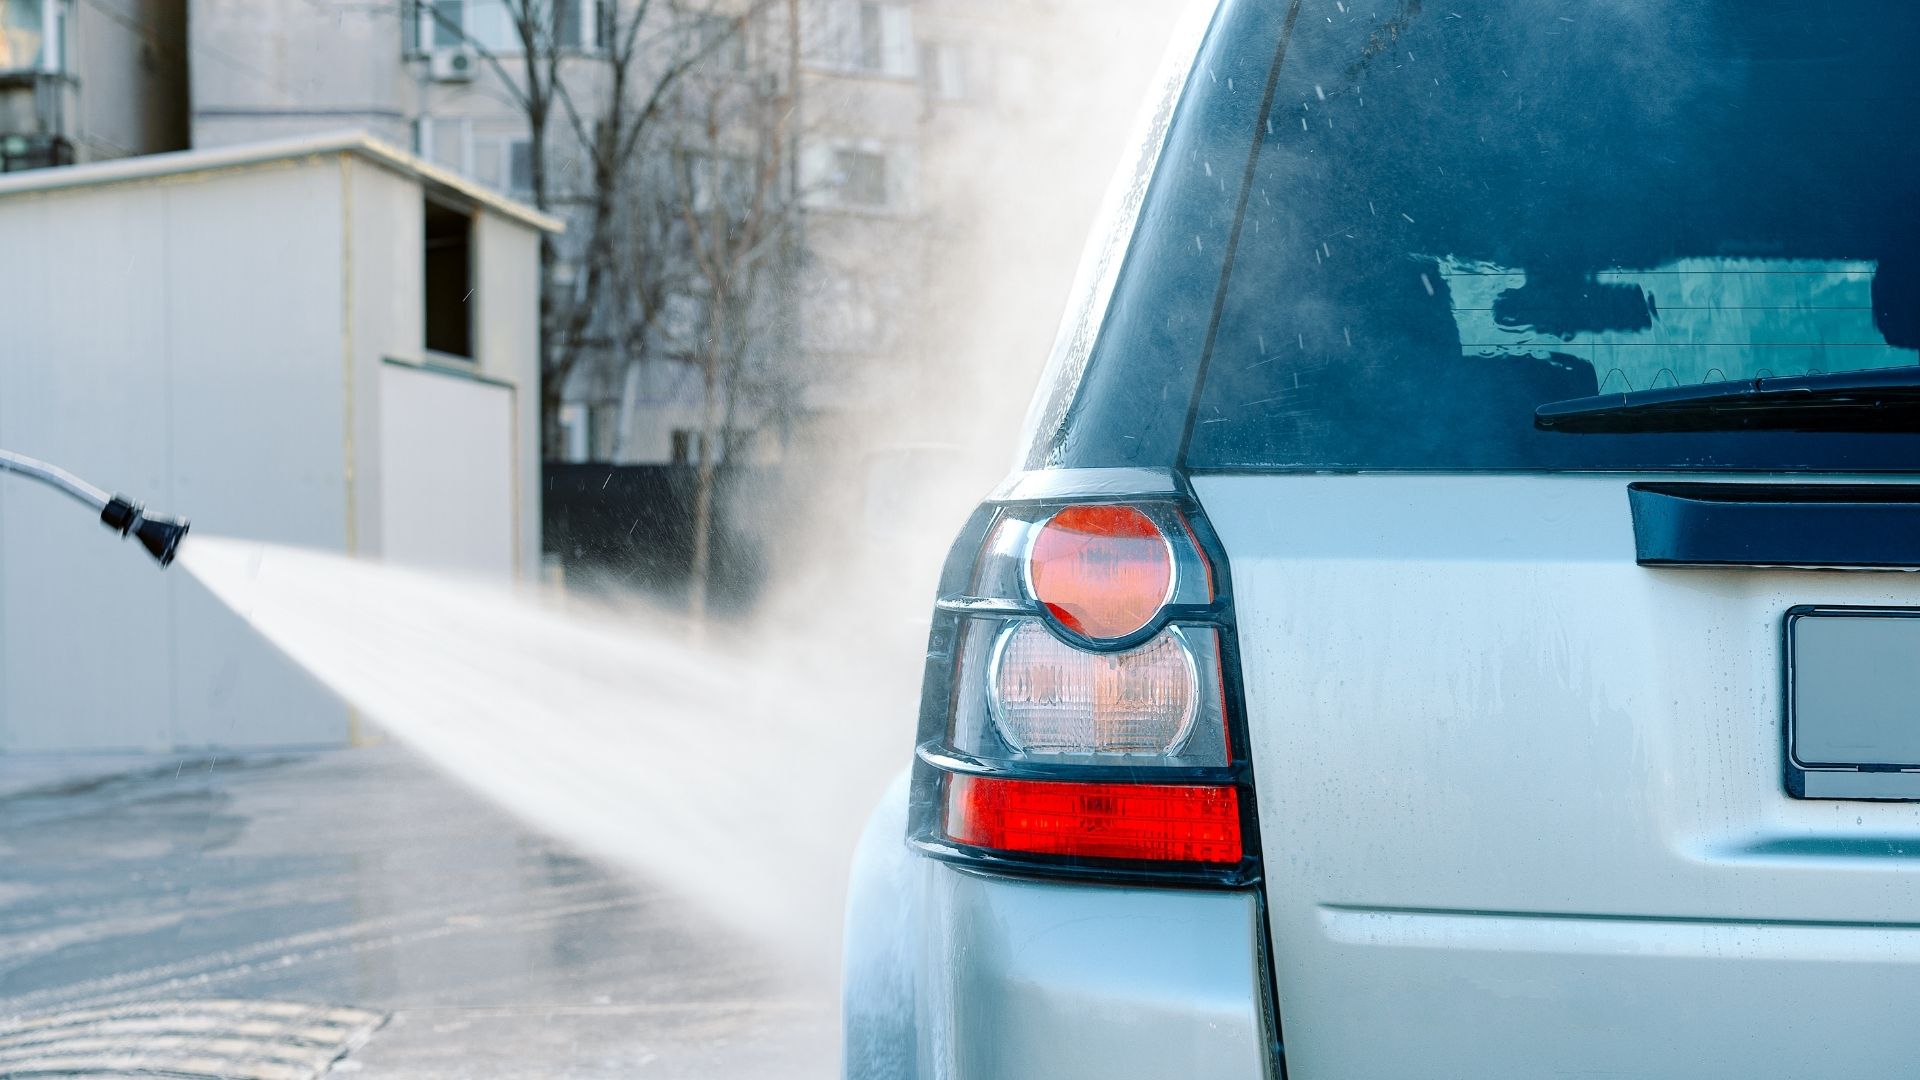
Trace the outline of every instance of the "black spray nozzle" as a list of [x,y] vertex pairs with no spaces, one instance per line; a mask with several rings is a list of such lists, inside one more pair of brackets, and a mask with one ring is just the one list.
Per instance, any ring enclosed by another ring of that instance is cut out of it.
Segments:
[[178,545],[190,528],[188,519],[162,515],[144,516],[142,521],[133,531],[141,543],[163,568],[169,565],[174,559]]
[[123,535],[133,534],[163,568],[173,561],[180,541],[190,528],[190,523],[185,519],[155,514],[147,514],[142,506],[124,496],[114,495],[103,508],[100,515],[103,524]]

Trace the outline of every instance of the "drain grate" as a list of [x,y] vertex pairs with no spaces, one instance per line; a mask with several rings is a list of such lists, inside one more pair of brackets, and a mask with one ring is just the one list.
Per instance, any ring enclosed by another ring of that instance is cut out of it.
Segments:
[[138,1003],[0,1019],[0,1078],[154,1076],[227,1080],[311,1080],[324,1074],[337,1060],[363,1044],[387,1017],[381,1013],[359,1009],[270,1001],[224,1000],[181,1000]]

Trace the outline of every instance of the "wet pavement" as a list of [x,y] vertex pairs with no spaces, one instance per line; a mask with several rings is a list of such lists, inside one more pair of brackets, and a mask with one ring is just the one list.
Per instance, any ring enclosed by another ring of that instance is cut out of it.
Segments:
[[[297,1042],[309,1059],[331,1058],[331,1076],[490,1080],[513,1077],[814,1077],[835,1073],[835,1014],[830,987],[795,974],[754,944],[713,923],[668,890],[609,873],[516,822],[396,746],[299,755],[235,758],[43,759],[0,757],[0,1074],[13,1042],[45,1055],[60,1048],[47,1037],[22,1032],[70,1030],[95,1052],[107,1044],[84,1024],[50,1023],[57,1013],[110,1017],[128,1031],[151,1031],[157,1016],[189,1008],[216,1045],[240,1054],[239,1037]],[[263,1016],[355,1017],[364,1009],[380,1026],[331,1044],[261,1025]],[[251,1036],[205,1016],[252,1017]],[[304,1061],[289,1050],[273,1060]]]

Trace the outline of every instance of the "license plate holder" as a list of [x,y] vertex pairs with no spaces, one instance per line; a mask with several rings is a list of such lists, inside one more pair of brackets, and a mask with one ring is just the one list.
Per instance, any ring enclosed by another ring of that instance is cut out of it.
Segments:
[[1893,801],[1920,801],[1920,609],[1803,606],[1790,609],[1785,618],[1786,787],[1794,798]]

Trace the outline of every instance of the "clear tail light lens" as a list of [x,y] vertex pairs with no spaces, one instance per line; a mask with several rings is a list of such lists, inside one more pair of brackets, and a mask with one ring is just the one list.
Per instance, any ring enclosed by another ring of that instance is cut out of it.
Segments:
[[987,706],[1002,738],[1017,752],[1033,754],[1173,755],[1185,744],[1199,712],[1200,687],[1196,660],[1178,629],[1168,628],[1138,647],[1120,652],[1092,652],[1064,643],[1035,620],[1012,623],[998,638],[988,674]]

